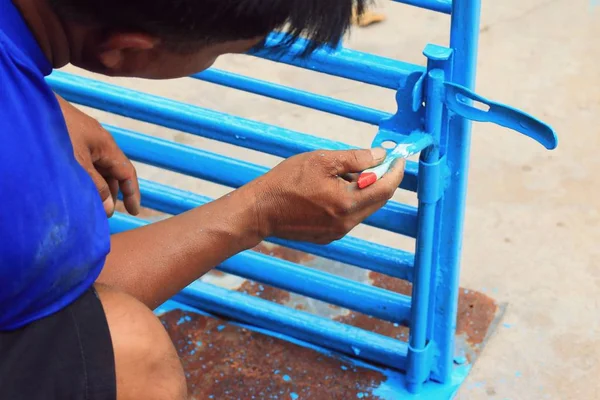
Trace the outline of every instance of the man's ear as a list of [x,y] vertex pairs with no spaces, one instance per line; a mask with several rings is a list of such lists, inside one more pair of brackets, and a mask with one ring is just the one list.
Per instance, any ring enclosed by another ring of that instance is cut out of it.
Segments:
[[116,33],[109,36],[101,43],[98,57],[98,61],[108,70],[116,74],[123,69],[123,65],[128,54],[154,49],[160,41],[156,38],[148,35],[137,33]]

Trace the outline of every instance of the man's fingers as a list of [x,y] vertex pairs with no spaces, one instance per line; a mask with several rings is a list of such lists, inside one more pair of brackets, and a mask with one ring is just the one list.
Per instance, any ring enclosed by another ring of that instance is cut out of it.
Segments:
[[385,149],[381,148],[377,148],[373,149],[365,149],[341,151],[333,151],[329,153],[333,160],[338,177],[349,173],[356,173],[380,164],[385,159],[386,153]]
[[388,200],[386,199],[387,200],[382,200],[373,203],[358,212],[357,217],[361,222],[365,220],[380,209],[386,204]]
[[397,159],[392,165],[390,169],[383,176],[383,177],[371,185],[363,189],[360,189],[352,187],[353,194],[357,197],[357,201],[361,208],[368,208],[372,205],[381,203],[385,204],[393,195],[404,178],[405,159]]
[[352,183],[357,182],[358,178],[360,174],[358,173],[349,173],[342,175],[339,177],[349,183]]
[[103,175],[112,179],[118,181],[118,185],[123,195],[123,202],[128,212],[133,215],[137,215],[139,212],[141,199],[137,174],[134,166],[114,143],[114,145],[110,152],[106,152],[96,163],[96,167],[101,171]]
[[118,198],[119,184],[117,180],[109,178],[105,179],[107,180],[111,196],[109,197],[111,198],[113,202],[112,209],[111,211],[106,213],[108,217],[112,217],[114,213]]
[[120,187],[123,195],[123,202],[127,211],[132,215],[138,215],[140,210],[140,201],[141,201],[139,188],[139,184],[136,175],[133,179],[129,179],[119,182]]
[[107,216],[111,216],[113,214],[115,206],[115,202],[112,196],[110,187],[108,183],[104,177],[97,172],[95,168],[93,166],[86,168],[86,169],[92,180],[98,192],[103,203],[104,210]]

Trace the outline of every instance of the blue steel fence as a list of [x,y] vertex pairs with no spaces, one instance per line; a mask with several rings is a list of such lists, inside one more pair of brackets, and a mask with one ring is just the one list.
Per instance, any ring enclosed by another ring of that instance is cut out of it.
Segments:
[[[455,323],[457,314],[458,283],[469,153],[471,120],[493,122],[520,132],[536,140],[550,150],[557,145],[556,136],[549,126],[515,109],[489,101],[473,93],[479,25],[480,0],[404,0],[400,2],[451,15],[450,47],[428,45],[423,53],[428,61],[425,67],[344,48],[320,49],[307,59],[298,58],[306,43],[300,39],[285,53],[268,50],[281,39],[277,34],[269,38],[267,48],[253,54],[266,59],[395,90],[398,112],[391,114],[356,104],[228,72],[212,69],[196,74],[194,78],[311,108],[380,127],[373,144],[378,145],[385,141],[399,142],[409,134],[431,135],[433,145],[423,149],[419,162],[408,162],[405,178],[401,187],[417,193],[418,208],[392,201],[364,222],[369,225],[416,238],[414,254],[348,236],[325,247],[271,238],[270,242],[413,282],[412,296],[406,296],[254,252],[242,252],[217,267],[223,271],[411,327],[407,343],[206,283],[196,281],[176,296],[176,300],[220,315],[285,334],[335,350],[404,371],[408,390],[418,392],[427,380],[449,383],[453,369]],[[317,149],[348,149],[345,144],[57,71],[47,79],[56,92],[72,102],[162,126],[283,157]],[[112,126],[106,126],[129,157],[133,160],[236,188],[265,173],[265,167]],[[211,201],[211,198],[141,179],[143,205],[170,214],[178,214]],[[146,221],[118,213],[111,220],[112,231],[117,232],[145,225]],[[473,106],[473,101],[483,105],[486,110]]]

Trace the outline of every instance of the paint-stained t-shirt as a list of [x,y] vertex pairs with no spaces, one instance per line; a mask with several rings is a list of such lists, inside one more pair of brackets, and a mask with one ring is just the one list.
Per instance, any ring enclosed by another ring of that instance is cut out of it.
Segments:
[[66,125],[57,100],[43,78],[53,70],[23,18],[10,0],[0,0],[0,331],[15,329],[60,310],[75,300],[93,285],[103,266],[110,244],[108,223],[100,198],[90,177],[75,160]]

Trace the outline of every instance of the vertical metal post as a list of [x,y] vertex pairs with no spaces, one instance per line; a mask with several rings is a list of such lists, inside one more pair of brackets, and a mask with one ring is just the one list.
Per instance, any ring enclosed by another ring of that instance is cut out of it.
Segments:
[[441,136],[444,106],[443,100],[444,88],[444,71],[440,69],[434,69],[428,72],[427,80],[425,128],[426,132],[433,136],[435,144],[422,152],[419,167],[419,180],[417,196],[419,201],[418,214],[418,232],[416,241],[415,262],[415,271],[412,290],[411,323],[409,342],[407,377],[407,389],[413,393],[420,391],[423,383],[428,379],[432,369],[432,349],[430,345],[431,334],[430,321],[432,316],[430,312],[433,294],[431,290],[434,273],[433,255],[435,236],[436,214],[436,207],[442,193],[441,166],[439,148],[438,144]]
[[[442,144],[445,150],[445,158],[450,171],[447,181],[447,185],[437,213],[437,222],[434,255],[434,264],[437,272],[435,298],[433,339],[436,345],[436,355],[431,378],[444,383],[450,381],[453,367],[454,347],[458,298],[460,263],[469,159],[471,125],[470,121],[453,114],[449,120],[447,137]],[[480,15],[481,0],[454,0],[452,10],[450,47],[453,49],[451,81],[471,89],[474,88]]]

